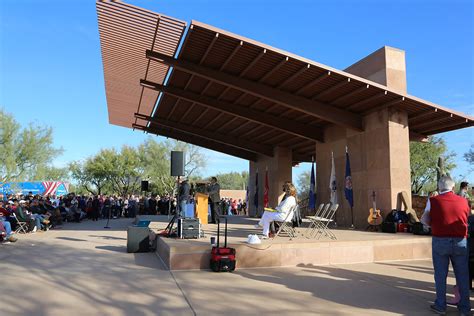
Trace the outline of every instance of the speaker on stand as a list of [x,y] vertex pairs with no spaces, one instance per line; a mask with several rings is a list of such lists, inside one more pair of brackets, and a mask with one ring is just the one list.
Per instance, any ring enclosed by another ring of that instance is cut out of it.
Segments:
[[[179,187],[180,177],[185,175],[185,157],[183,151],[171,151],[171,168],[170,173],[172,177],[177,177],[176,192],[177,190],[176,199],[176,208],[172,218],[164,231],[168,231],[168,236],[172,235],[171,234],[174,223],[179,216]],[[170,210],[171,208],[171,202],[170,204]],[[170,212],[167,213],[170,214]]]
[[148,192],[149,190],[149,181],[141,181],[141,191]]

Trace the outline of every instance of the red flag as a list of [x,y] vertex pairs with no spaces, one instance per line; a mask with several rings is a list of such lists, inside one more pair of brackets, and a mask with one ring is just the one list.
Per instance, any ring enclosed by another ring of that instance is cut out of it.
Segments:
[[269,188],[268,173],[268,169],[266,169],[265,179],[264,196],[264,207],[268,207],[269,205]]

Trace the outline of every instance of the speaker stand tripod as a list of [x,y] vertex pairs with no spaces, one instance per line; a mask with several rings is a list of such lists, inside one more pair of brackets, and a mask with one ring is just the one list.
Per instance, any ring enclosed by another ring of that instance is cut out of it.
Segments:
[[[172,218],[169,222],[165,230],[167,236],[170,237],[172,232],[173,226],[176,220],[178,220],[181,216],[180,212],[179,197],[179,192],[180,176],[178,176],[177,179],[177,187],[176,202],[176,206],[175,211]],[[170,206],[168,214],[169,214],[171,209],[171,203]]]

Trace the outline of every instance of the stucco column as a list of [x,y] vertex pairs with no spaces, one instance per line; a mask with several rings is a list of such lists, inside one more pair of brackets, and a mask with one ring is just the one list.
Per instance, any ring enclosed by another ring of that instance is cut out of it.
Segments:
[[330,198],[329,183],[331,164],[331,152],[334,151],[339,207],[337,214],[337,223],[348,227],[351,223],[350,207],[344,196],[345,159],[345,147],[348,147],[351,165],[354,201],[354,216],[356,228],[363,228],[367,226],[367,219],[369,210],[372,205],[372,191],[376,192],[377,208],[381,209],[385,215],[392,209],[396,208],[397,194],[402,191],[410,192],[409,132],[407,122],[407,113],[387,109],[367,115],[364,119],[365,132],[356,132],[335,126],[326,129],[326,142],[316,144],[317,184],[317,203],[328,203]]
[[[270,157],[259,154],[257,162],[250,162],[249,165],[249,202],[249,215],[254,216],[262,214],[263,210],[263,202],[265,179],[265,173],[268,168],[269,190],[269,206],[274,207],[278,204],[278,195],[282,192],[281,188],[285,181],[291,181],[292,177],[292,153],[291,149],[282,147],[276,147],[274,150],[274,156]],[[258,169],[258,185],[259,195],[258,209],[257,211],[254,205],[254,198],[256,190],[255,181]]]

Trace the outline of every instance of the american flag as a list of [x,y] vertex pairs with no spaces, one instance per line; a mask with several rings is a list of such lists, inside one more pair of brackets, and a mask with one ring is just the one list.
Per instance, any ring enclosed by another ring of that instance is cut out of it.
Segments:
[[63,182],[51,181],[45,181],[41,183],[44,186],[45,190],[43,193],[44,196],[52,194],[54,194],[58,188],[62,183]]

